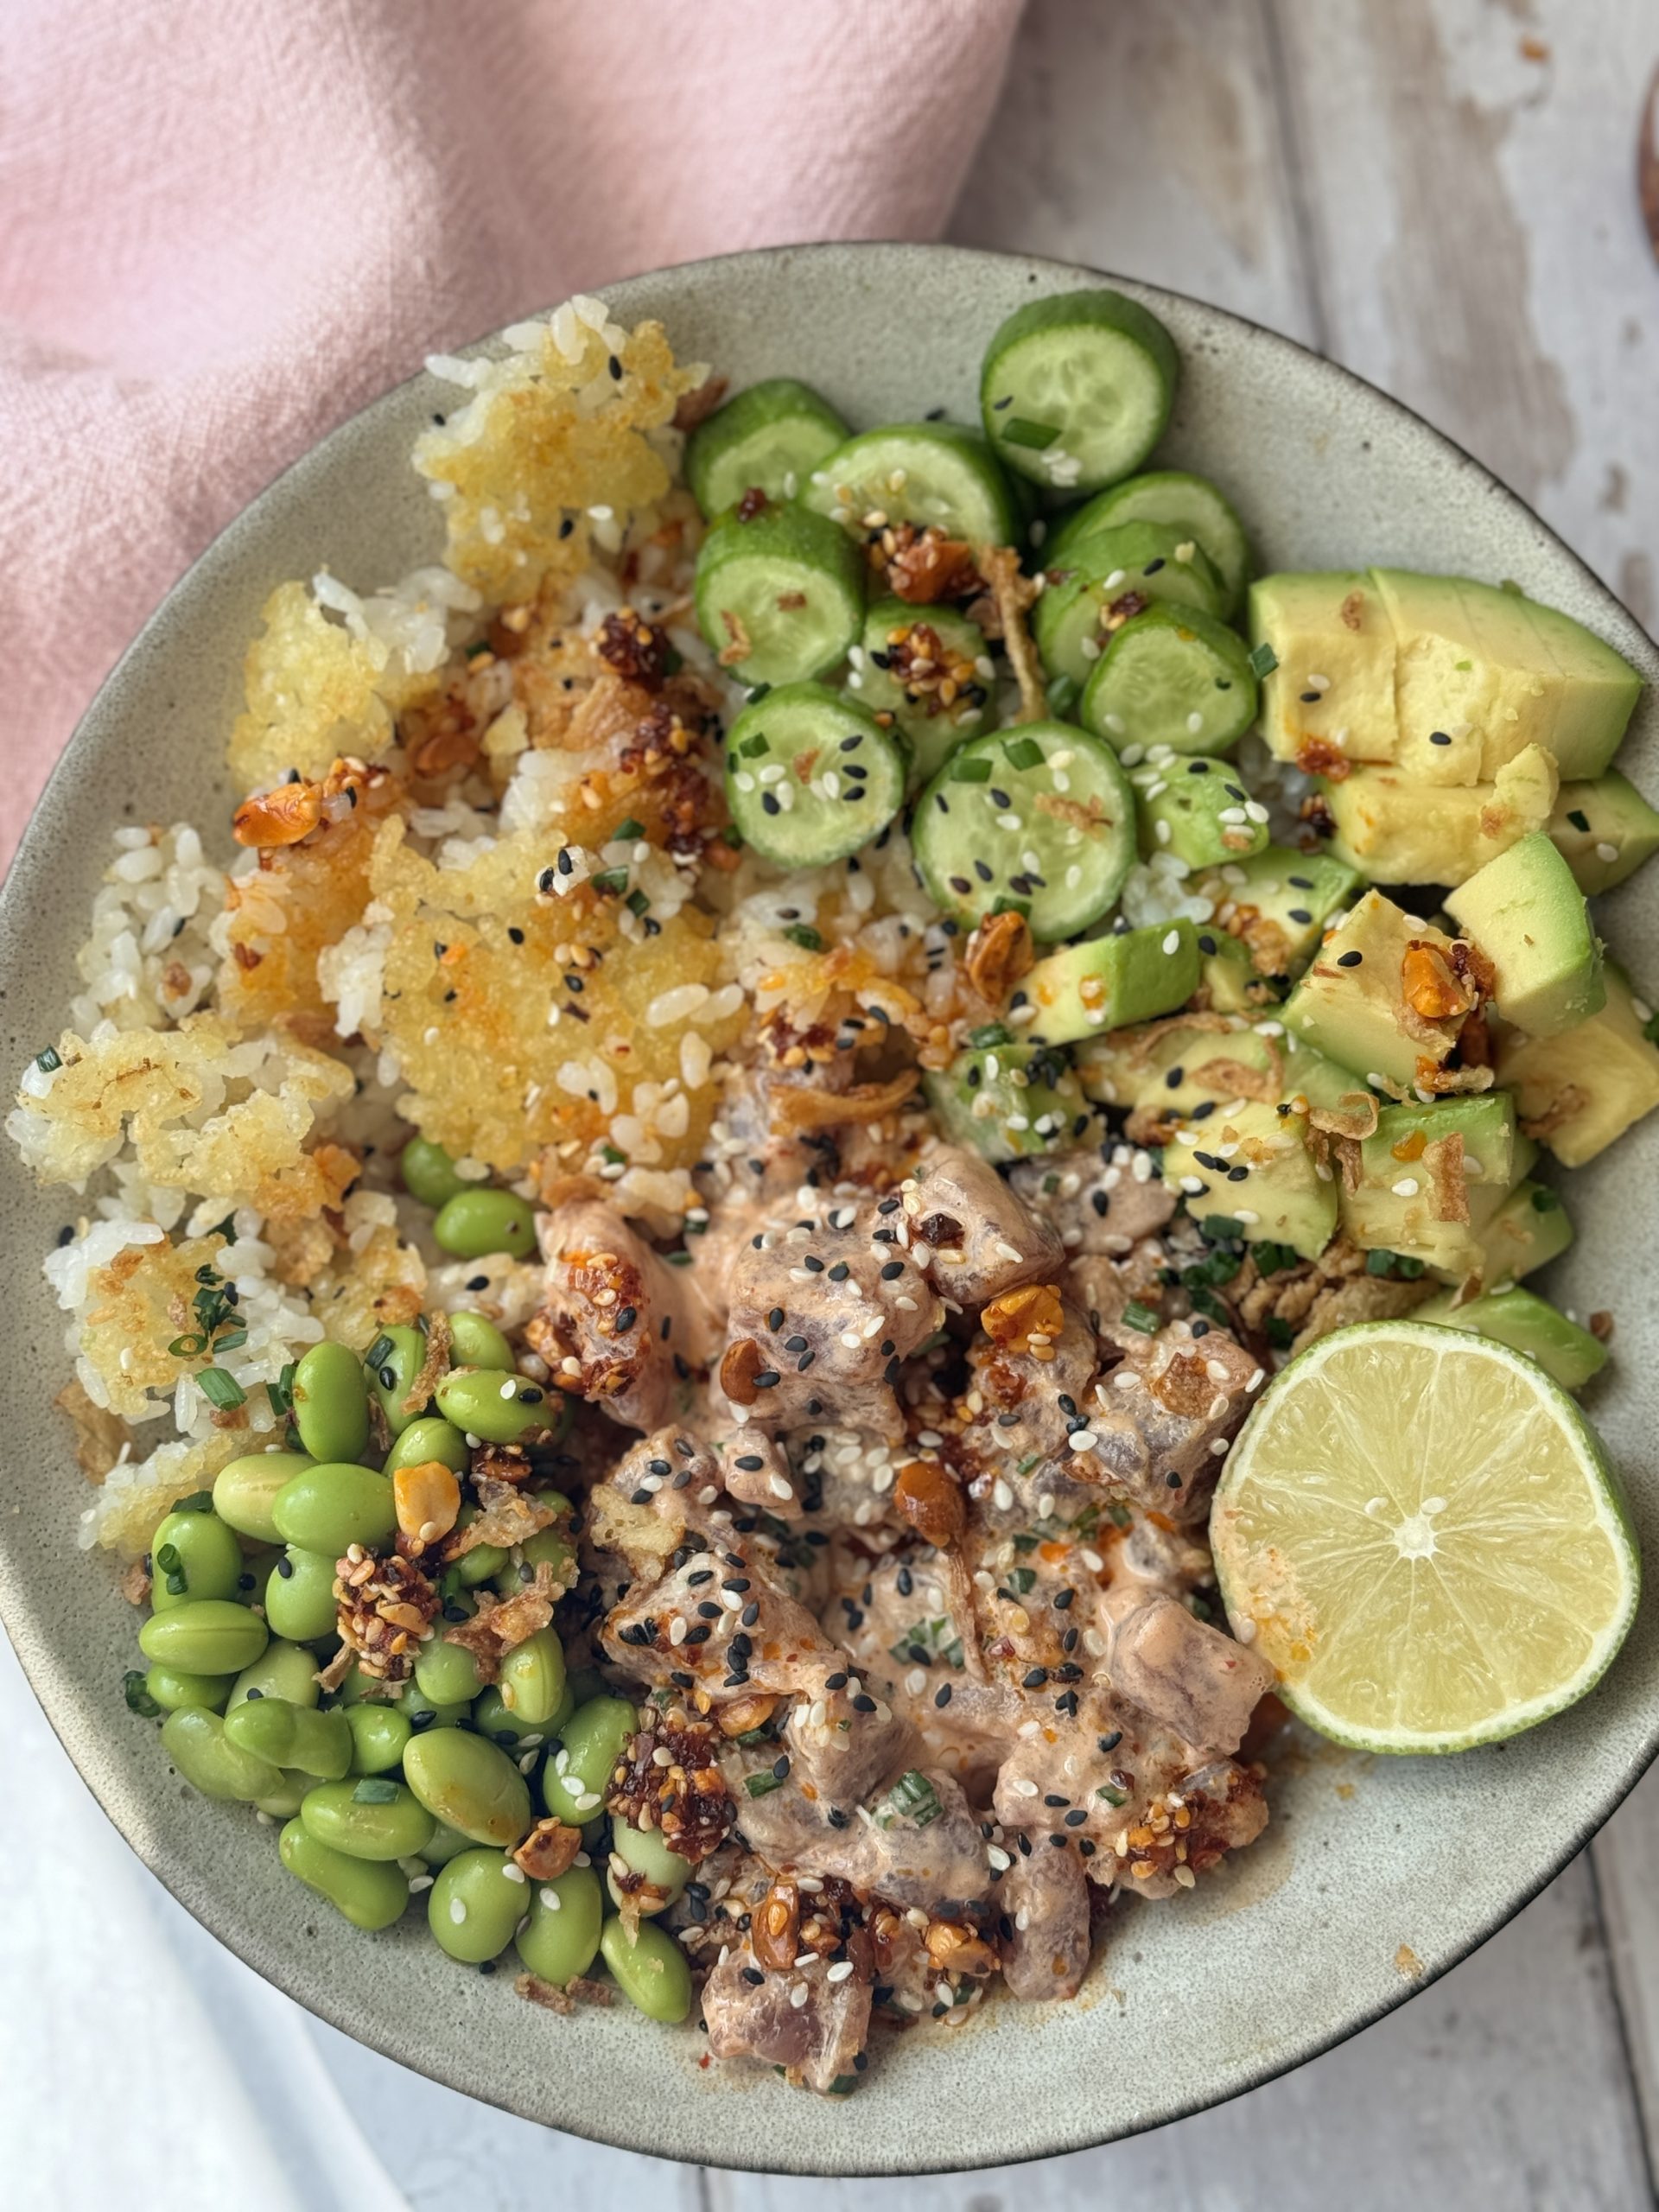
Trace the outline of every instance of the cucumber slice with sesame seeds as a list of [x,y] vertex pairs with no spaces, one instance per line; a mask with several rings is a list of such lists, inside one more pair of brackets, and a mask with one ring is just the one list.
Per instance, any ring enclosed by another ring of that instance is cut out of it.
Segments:
[[1235,632],[1195,607],[1177,607],[1163,601],[1135,616],[1111,636],[1084,686],[1077,714],[1083,725],[1118,748],[1166,747],[1174,752],[1217,755],[1229,750],[1256,720],[1260,688],[1246,646]]
[[685,478],[706,519],[711,520],[757,488],[773,502],[792,499],[822,460],[847,440],[849,427],[818,393],[794,378],[779,377],[752,385],[727,402],[689,435],[684,454]]
[[930,780],[952,750],[965,739],[997,726],[996,675],[982,632],[957,607],[914,606],[895,597],[876,601],[867,613],[860,651],[846,679],[848,690],[880,718],[891,715],[893,730],[907,739],[912,753],[911,780],[914,785]]
[[1205,756],[1177,755],[1160,746],[1147,762],[1130,774],[1139,808],[1143,852],[1169,851],[1192,868],[1205,868],[1246,860],[1269,844],[1268,810],[1253,798],[1229,762]]
[[1141,474],[1108,488],[1065,517],[1048,543],[1047,558],[1058,563],[1098,531],[1135,520],[1167,524],[1198,543],[1217,569],[1225,591],[1223,613],[1230,618],[1238,608],[1251,566],[1249,549],[1239,516],[1223,493],[1208,479],[1178,469]]
[[730,513],[710,528],[699,554],[694,585],[697,618],[704,639],[741,683],[779,684],[809,679],[837,665],[858,635],[863,613],[864,571],[855,547],[832,524],[814,514],[790,506],[766,509],[746,521]]
[[912,834],[914,855],[930,894],[944,913],[970,927],[999,910],[1022,912],[1038,942],[1054,943],[1078,934],[1109,912],[1136,855],[1134,794],[1112,749],[1073,727],[1039,721],[969,740],[950,755],[918,801]]
[[923,1088],[945,1138],[962,1143],[994,1164],[1004,1164],[1048,1151],[1070,1133],[1084,1134],[1094,1118],[1077,1077],[1063,1052],[1020,1041],[963,1050],[944,1071],[924,1071]]
[[820,683],[802,683],[775,689],[742,711],[728,732],[726,748],[726,794],[732,819],[753,849],[780,868],[794,869],[830,864],[851,855],[876,836],[897,811],[904,795],[905,757],[867,709]]
[[1049,582],[1033,608],[1032,637],[1050,677],[1068,677],[1084,686],[1111,635],[1154,602],[1173,603],[1219,619],[1224,591],[1217,573],[1202,549],[1172,525],[1139,521],[1095,533],[1075,548],[1064,562],[1050,562],[1045,572]]
[[1167,425],[1180,367],[1177,349],[1166,327],[1147,309],[1116,290],[1091,289],[1028,302],[1000,325],[988,348],[982,374],[982,410],[988,436],[1004,464],[1025,478],[1052,490],[1094,492],[1139,469]]
[[1021,511],[990,448],[977,432],[947,422],[932,422],[880,428],[852,437],[812,471],[798,495],[804,505],[861,537],[880,537],[882,529],[908,523],[919,531],[932,526],[974,548],[1018,543]]

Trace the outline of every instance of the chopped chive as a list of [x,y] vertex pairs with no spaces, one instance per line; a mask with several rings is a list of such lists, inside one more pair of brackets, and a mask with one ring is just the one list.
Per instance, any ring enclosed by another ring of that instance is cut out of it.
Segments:
[[651,902],[647,895],[642,890],[636,888],[628,894],[626,903],[630,911],[638,918],[643,918],[649,910]]
[[757,1799],[772,1793],[781,1786],[780,1780],[767,1770],[747,1776],[745,1781],[746,1791],[751,1799]]
[[978,1026],[969,1033],[968,1042],[975,1049],[988,1049],[1009,1044],[1013,1041],[1010,1033],[1002,1023],[995,1021]]
[[644,836],[644,825],[635,817],[630,816],[616,827],[612,834],[613,841],[623,842],[635,841]]
[[297,1363],[289,1361],[283,1366],[276,1382],[267,1382],[265,1388],[273,1414],[279,1419],[285,1419],[292,1412],[292,1388]]
[[54,1048],[47,1047],[35,1057],[35,1065],[41,1072],[54,1072],[64,1065],[60,1055]]
[[353,1802],[367,1804],[393,1802],[397,1798],[398,1784],[389,1777],[365,1777],[357,1783],[353,1793]]
[[785,929],[784,934],[786,939],[804,950],[815,953],[823,950],[823,940],[820,931],[808,925],[797,924]]
[[1121,1318],[1123,1325],[1142,1333],[1155,1334],[1160,1324],[1159,1317],[1155,1311],[1137,1300],[1131,1300],[1125,1306]]
[[628,869],[625,867],[601,871],[589,879],[595,891],[619,896],[626,890],[628,884]]
[[162,1708],[147,1690],[145,1675],[142,1670],[126,1670],[123,1679],[124,1700],[129,1710],[136,1714],[147,1718],[158,1718]]
[[1258,679],[1264,678],[1279,666],[1278,658],[1270,644],[1264,641],[1252,649],[1249,657],[1251,669]]
[[245,1402],[246,1395],[238,1382],[228,1372],[215,1366],[200,1370],[196,1378],[204,1394],[218,1410],[230,1410]]
[[[365,1366],[372,1370],[377,1369],[385,1362],[395,1348],[393,1341],[388,1335],[383,1332],[373,1340],[364,1357]],[[285,1374],[285,1380],[291,1380]]]
[[1058,427],[1043,424],[1025,417],[1010,417],[999,427],[999,435],[1005,442],[1027,449],[1041,452],[1055,442],[1060,434]]
[[982,756],[958,754],[950,764],[950,779],[953,783],[980,784],[988,783],[992,772],[992,763]]
[[1016,769],[1028,769],[1041,765],[1045,757],[1042,747],[1038,741],[1027,737],[1004,740],[1003,749],[1009,764]]

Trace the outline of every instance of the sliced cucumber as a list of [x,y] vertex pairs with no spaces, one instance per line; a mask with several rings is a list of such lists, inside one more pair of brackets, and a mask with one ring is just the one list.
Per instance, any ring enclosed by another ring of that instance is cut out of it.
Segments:
[[1126,623],[1156,602],[1174,603],[1218,618],[1224,592],[1217,571],[1201,548],[1170,524],[1132,522],[1093,534],[1061,563],[1048,565],[1049,583],[1032,611],[1032,636],[1048,673],[1085,683],[1107,643]]
[[1005,1042],[963,1052],[945,1071],[924,1073],[924,1089],[946,1138],[966,1145],[995,1165],[1047,1151],[1082,1123],[1085,1128],[1093,1117],[1077,1077],[1061,1052],[1029,1044]]
[[1019,996],[1038,1011],[1026,1034],[1033,1044],[1063,1045],[1174,1012],[1184,1006],[1198,986],[1200,967],[1197,933],[1191,920],[1181,919],[1141,928],[1126,928],[1062,949],[1037,962],[1022,980]]
[[1207,868],[1244,860],[1265,849],[1269,842],[1267,809],[1253,799],[1229,762],[1208,757],[1172,754],[1167,748],[1159,747],[1147,764],[1134,770],[1131,778],[1139,806],[1144,851],[1168,850],[1191,868]]
[[837,665],[858,635],[863,613],[864,571],[857,550],[842,533],[816,514],[792,506],[767,508],[747,522],[730,513],[710,528],[698,557],[695,588],[698,623],[706,641],[743,683],[781,684],[810,678]]
[[729,812],[747,844],[779,867],[791,869],[827,865],[855,853],[890,821],[904,798],[905,764],[902,753],[867,709],[819,683],[800,683],[776,689],[743,710],[728,733],[726,753],[726,791]]
[[997,911],[1014,910],[1025,914],[1034,939],[1049,944],[1077,935],[1109,912],[1135,858],[1135,797],[1113,751],[1068,725],[1042,721],[969,740],[950,755],[918,802],[912,834],[915,857],[930,894],[945,914],[971,926]]
[[823,457],[848,439],[849,427],[823,397],[803,382],[786,377],[765,380],[736,395],[690,434],[684,452],[685,477],[706,518],[710,520],[736,503],[749,489],[760,489],[772,501],[792,499]]
[[1047,543],[1047,558],[1058,563],[1097,531],[1132,521],[1152,521],[1173,525],[1201,545],[1221,576],[1224,593],[1224,613],[1230,619],[1240,605],[1251,566],[1249,544],[1239,516],[1223,493],[1208,480],[1185,471],[1164,470],[1136,475],[1103,492],[1068,516]]
[[1117,629],[1096,662],[1083,691],[1077,719],[1120,749],[1166,746],[1174,752],[1218,754],[1230,749],[1256,719],[1259,687],[1245,645],[1234,632],[1194,607],[1177,608],[1166,603],[1151,606]]
[[861,535],[907,522],[920,529],[933,526],[973,547],[1019,543],[1019,512],[1006,479],[987,442],[974,430],[943,422],[884,427],[854,436],[824,459],[804,483],[799,496],[807,506]]
[[991,339],[982,373],[981,401],[987,434],[1007,466],[1033,482],[1058,490],[1092,492],[1133,473],[1150,453],[1167,423],[1179,374],[1179,355],[1166,329],[1148,310],[1116,291],[1084,290],[1028,303],[1006,319]]
[[861,659],[847,677],[848,690],[880,717],[889,714],[911,745],[912,783],[930,781],[950,753],[964,738],[996,727],[995,680],[982,631],[957,608],[912,605],[894,597],[876,602],[867,613],[861,640]]

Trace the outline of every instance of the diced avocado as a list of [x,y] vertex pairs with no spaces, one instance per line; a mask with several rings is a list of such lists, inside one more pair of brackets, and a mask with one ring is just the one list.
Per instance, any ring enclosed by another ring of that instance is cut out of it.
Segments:
[[1137,929],[1128,929],[1064,948],[1039,960],[1022,980],[1013,1004],[1032,1006],[1038,1011],[1024,1033],[1032,1044],[1063,1045],[1173,1012],[1184,1006],[1198,986],[1199,960],[1195,925],[1182,919]]
[[1499,770],[1535,741],[1552,750],[1561,684],[1553,658],[1531,621],[1521,596],[1454,577],[1381,569],[1372,575],[1393,625],[1396,642],[1395,698],[1400,734],[1394,766],[1413,778],[1438,785],[1474,785],[1492,781]]
[[[1344,1231],[1358,1247],[1403,1253],[1459,1280],[1480,1266],[1474,1215],[1495,1213],[1510,1187],[1515,1130],[1513,1103],[1506,1093],[1495,1090],[1428,1104],[1401,1104],[1381,1109],[1375,1133],[1361,1141],[1358,1185],[1341,1193],[1339,1210]],[[1459,1193],[1449,1205],[1441,1195],[1443,1176]]]
[[1265,849],[1268,842],[1267,809],[1252,798],[1235,767],[1218,758],[1196,754],[1179,756],[1160,746],[1130,777],[1136,793],[1142,853],[1166,850],[1194,868],[1246,859]]
[[1071,1132],[1077,1117],[1090,1118],[1078,1078],[1061,1052],[1024,1043],[998,1042],[959,1052],[947,1070],[924,1073],[924,1089],[945,1135],[997,1165],[1034,1155],[1050,1148]]
[[1358,888],[1359,878],[1351,868],[1324,851],[1308,855],[1287,846],[1271,845],[1240,862],[1229,862],[1198,880],[1193,889],[1217,900],[1215,922],[1247,944],[1258,974],[1289,976],[1313,954],[1329,917]]
[[1287,1031],[1276,1040],[1283,1058],[1283,1096],[1291,1102],[1313,1108],[1353,1110],[1370,1093],[1354,1071],[1325,1057],[1306,1040]]
[[1457,1303],[1453,1291],[1440,1293],[1414,1311],[1413,1319],[1478,1333],[1535,1359],[1562,1389],[1577,1391],[1605,1364],[1608,1354],[1605,1345],[1547,1301],[1525,1290],[1513,1288]]
[[1188,1021],[1112,1030],[1090,1041],[1077,1054],[1076,1071],[1086,1096],[1097,1103],[1132,1111],[1139,1109],[1200,1118],[1237,1096],[1237,1072],[1242,1067],[1255,1075],[1272,1074],[1276,1064],[1274,1048],[1245,1020],[1223,1021],[1205,1014]]
[[1608,961],[1603,964],[1606,999],[1601,1009],[1573,1028],[1549,1038],[1530,1038],[1506,1027],[1498,1037],[1496,1060],[1497,1081],[1516,1092],[1517,1115],[1566,1166],[1578,1166],[1594,1157],[1659,1103],[1659,1052],[1645,1034],[1652,1010],[1634,998],[1627,977]]
[[1659,815],[1621,772],[1611,770],[1591,781],[1561,783],[1547,831],[1565,857],[1580,889],[1588,896],[1598,895],[1624,880],[1659,849]]
[[[1500,1288],[1537,1269],[1564,1252],[1573,1242],[1572,1224],[1557,1192],[1548,1186],[1525,1177],[1516,1184],[1478,1234],[1483,1256],[1482,1280],[1489,1287]],[[1526,1139],[1518,1137],[1517,1143],[1535,1150]]]
[[1521,601],[1555,662],[1562,688],[1551,747],[1564,779],[1599,777],[1606,768],[1628,726],[1643,684],[1637,670],[1593,632],[1565,613],[1531,600]]
[[1605,1002],[1600,950],[1584,899],[1564,858],[1547,835],[1535,831],[1478,870],[1447,896],[1446,909],[1462,933],[1484,953],[1494,969],[1494,1002],[1503,1019],[1530,1036],[1551,1036],[1586,1019]]
[[1188,1212],[1198,1221],[1219,1216],[1237,1222],[1246,1241],[1285,1243],[1306,1258],[1318,1255],[1334,1233],[1337,1217],[1336,1183],[1319,1175],[1306,1141],[1307,1119],[1288,1105],[1244,1100],[1198,1122],[1186,1122],[1166,1141],[1164,1151],[1164,1179],[1181,1193]]
[[1324,803],[1332,820],[1332,849],[1371,881],[1455,885],[1529,833],[1547,826],[1555,803],[1558,779],[1553,758],[1540,747],[1531,746],[1500,771],[1492,784],[1445,787],[1427,785],[1391,767],[1367,767],[1322,785]]
[[1249,588],[1249,632],[1253,647],[1269,646],[1278,663],[1262,682],[1261,729],[1268,747],[1280,759],[1296,760],[1310,747],[1325,747],[1350,759],[1388,762],[1395,759],[1397,727],[1395,697],[1395,637],[1379,596],[1364,571],[1283,574],[1260,577]]
[[1434,977],[1446,963],[1454,940],[1373,891],[1366,893],[1325,938],[1315,960],[1298,983],[1282,1011],[1286,1027],[1372,1084],[1408,1091],[1416,1082],[1421,1061],[1442,1065],[1452,1052],[1466,1010],[1440,1014],[1408,1014],[1405,996],[1408,956],[1422,955],[1412,963]]
[[1259,1014],[1278,1000],[1275,984],[1256,972],[1248,945],[1219,926],[1206,925],[1198,932],[1198,944],[1200,956],[1199,990],[1207,995],[1209,1007],[1217,1012],[1236,1014]]
[[995,687],[982,631],[957,607],[912,605],[896,597],[876,601],[867,612],[861,640],[862,652],[846,677],[847,689],[879,717],[887,714],[912,746],[912,786],[931,780],[950,751],[968,736],[996,726]]

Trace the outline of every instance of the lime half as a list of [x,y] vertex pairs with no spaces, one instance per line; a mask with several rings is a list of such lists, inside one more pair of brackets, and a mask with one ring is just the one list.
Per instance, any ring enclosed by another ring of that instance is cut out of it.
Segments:
[[1492,1341],[1408,1319],[1354,1325],[1317,1342],[1283,1370],[1253,1411],[1230,1453],[1211,1514],[1211,1536],[1220,1586],[1233,1629],[1276,1669],[1285,1700],[1319,1732],[1353,1747],[1389,1753],[1447,1752],[1506,1738],[1567,1707],[1595,1685],[1622,1643],[1637,1605],[1640,1566],[1625,1504],[1599,1439],[1573,1402],[1530,1359]]

